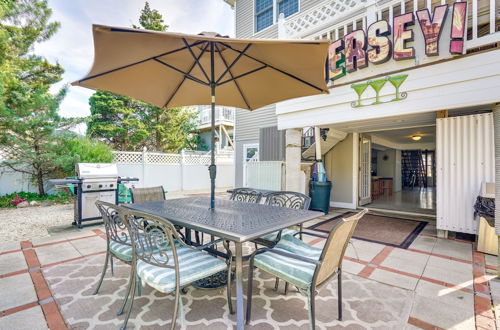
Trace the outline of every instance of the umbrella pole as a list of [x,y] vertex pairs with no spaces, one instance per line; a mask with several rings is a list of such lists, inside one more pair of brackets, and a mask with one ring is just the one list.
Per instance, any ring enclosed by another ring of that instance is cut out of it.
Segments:
[[210,208],[213,210],[215,205],[215,182],[216,176],[215,153],[215,87],[216,89],[215,81],[214,58],[214,43],[210,41],[211,69],[211,166],[210,164],[209,169],[211,184]]

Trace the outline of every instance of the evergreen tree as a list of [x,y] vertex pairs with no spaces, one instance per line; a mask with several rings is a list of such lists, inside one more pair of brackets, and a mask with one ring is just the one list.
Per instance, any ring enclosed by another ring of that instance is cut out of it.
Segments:
[[7,159],[3,164],[13,170],[31,175],[36,182],[41,195],[45,195],[44,180],[56,170],[59,154],[54,150],[58,142],[56,131],[74,125],[79,120],[62,118],[58,114],[59,105],[66,93],[66,86],[54,95],[49,92],[51,85],[61,80],[64,69],[58,64],[51,64],[45,59],[32,53],[34,44],[48,40],[57,30],[60,24],[49,21],[52,12],[48,6],[46,0],[29,0],[7,1],[1,2],[0,33],[1,44],[0,53],[0,147],[5,154]]
[[[190,108],[183,107],[166,109],[156,107],[134,99],[104,91],[97,91],[90,99],[91,116],[89,120],[87,133],[89,137],[98,138],[108,142],[114,149],[128,151],[141,150],[144,146],[150,150],[168,152],[178,152],[183,148],[196,149],[199,143],[196,130],[196,123],[197,114]],[[147,1],[141,12],[138,25],[132,27],[165,32],[169,26],[164,23],[163,16],[155,9],[151,9]]]

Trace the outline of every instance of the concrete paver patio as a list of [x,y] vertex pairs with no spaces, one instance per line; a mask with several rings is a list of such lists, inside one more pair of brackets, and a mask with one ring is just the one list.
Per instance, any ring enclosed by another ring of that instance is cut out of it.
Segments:
[[[335,279],[321,290],[317,310],[318,329],[342,328],[413,329],[417,328],[496,329],[494,310],[500,309],[500,281],[495,278],[498,258],[473,251],[471,242],[436,237],[432,221],[407,250],[354,239],[346,254],[344,264],[344,321],[336,321],[337,293]],[[104,261],[105,239],[102,224],[78,230],[72,229],[41,239],[0,245],[0,329],[87,328],[117,328],[124,318],[115,315],[125,291],[129,269],[127,265],[116,263],[114,277],[109,271],[99,295],[91,295],[99,276]],[[287,296],[273,291],[274,279],[260,272],[255,283],[254,307],[251,328],[266,329],[307,329],[306,298],[291,289]],[[230,329],[233,325],[234,316],[228,314],[224,289],[204,290],[190,287],[184,296],[185,318],[184,328],[195,329],[209,326],[213,329]],[[160,294],[149,288],[144,288],[143,294],[134,304],[130,327],[163,328],[169,324],[172,296]],[[306,242],[319,247],[324,243],[324,239],[307,237]]]

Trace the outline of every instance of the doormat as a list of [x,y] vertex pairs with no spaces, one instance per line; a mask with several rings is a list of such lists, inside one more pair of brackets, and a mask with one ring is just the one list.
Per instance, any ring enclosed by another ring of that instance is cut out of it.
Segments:
[[[368,213],[361,219],[357,225],[353,235],[354,238],[366,241],[373,242],[400,248],[407,249],[428,223],[424,221],[413,220],[387,216],[377,215]],[[343,214],[310,226],[309,229],[325,233],[329,233],[335,224],[343,218],[356,214],[355,212],[348,212]]]

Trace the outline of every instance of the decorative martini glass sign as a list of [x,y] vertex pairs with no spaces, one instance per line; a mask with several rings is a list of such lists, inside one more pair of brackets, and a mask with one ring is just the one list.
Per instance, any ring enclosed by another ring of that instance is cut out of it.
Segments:
[[[467,2],[455,2],[453,6],[453,15],[447,15],[449,6],[445,5],[436,6],[432,14],[426,8],[413,13],[407,13],[394,17],[391,32],[391,25],[385,20],[378,21],[370,25],[367,30],[356,30],[346,34],[343,38],[333,41],[329,48],[328,57],[328,76],[331,81],[336,80],[356,71],[361,70],[371,65],[376,65],[384,63],[391,59],[398,61],[402,61],[415,58],[415,48],[407,45],[414,40],[415,29],[420,29],[424,38],[425,43],[420,47],[425,47],[425,54],[429,57],[439,55],[439,43],[445,22],[451,16],[451,34],[447,37],[450,41],[450,54],[463,54],[466,29]],[[383,84],[377,80],[369,83],[374,89],[378,89],[378,84]],[[401,97],[398,93],[395,98],[399,99]],[[399,82],[392,80],[397,84]]]
[[[407,92],[400,93],[400,88],[403,83],[406,79],[408,75],[404,74],[400,74],[375,80],[370,80],[365,83],[359,83],[351,85],[351,88],[355,91],[358,96],[357,101],[351,103],[351,106],[356,108],[370,105],[374,105],[397,101],[405,99],[407,96]],[[381,101],[380,92],[385,85],[388,80],[394,88],[396,94],[390,94],[396,96],[393,98],[391,98],[385,101]],[[375,92],[375,101],[366,105],[361,102],[363,101],[362,96],[368,86],[371,86]]]

